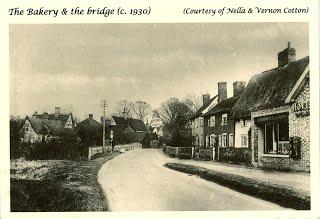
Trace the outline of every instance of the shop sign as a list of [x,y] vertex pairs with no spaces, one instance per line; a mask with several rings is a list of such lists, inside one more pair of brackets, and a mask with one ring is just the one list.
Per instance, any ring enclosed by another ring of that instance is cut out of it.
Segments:
[[309,113],[310,109],[310,102],[308,101],[304,101],[306,102],[298,102],[293,105],[293,112],[296,113],[297,118],[298,117],[302,117],[309,116],[310,112]]

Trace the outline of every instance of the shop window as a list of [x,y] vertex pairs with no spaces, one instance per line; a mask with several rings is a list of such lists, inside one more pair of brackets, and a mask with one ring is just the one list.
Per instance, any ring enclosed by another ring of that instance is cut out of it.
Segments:
[[286,119],[287,120],[282,120],[272,124],[266,124],[264,127],[264,135],[265,153],[270,154],[280,154],[287,155],[290,153],[289,134],[289,129],[288,120]]
[[227,114],[222,114],[222,121],[221,125],[226,125],[227,123]]

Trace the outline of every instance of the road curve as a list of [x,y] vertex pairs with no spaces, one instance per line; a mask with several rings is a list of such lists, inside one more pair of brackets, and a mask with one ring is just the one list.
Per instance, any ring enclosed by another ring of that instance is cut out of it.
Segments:
[[154,149],[137,149],[118,156],[104,164],[100,170],[98,176],[98,180],[106,194],[111,211],[192,211],[215,210],[278,210],[283,208],[275,204],[262,200],[240,193],[219,185],[202,179],[196,176],[186,174],[168,169],[162,165],[171,160],[167,157],[160,150]]

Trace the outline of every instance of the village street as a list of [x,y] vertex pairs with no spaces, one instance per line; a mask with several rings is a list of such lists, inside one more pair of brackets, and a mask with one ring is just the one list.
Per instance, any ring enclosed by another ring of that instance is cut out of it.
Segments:
[[202,179],[198,177],[175,171],[167,168],[162,165],[173,160],[163,154],[161,150],[155,149],[138,149],[127,152],[111,160],[103,165],[98,174],[98,180],[106,194],[111,211],[130,211],[139,210],[143,211],[150,210],[160,211],[181,210],[198,211],[205,210],[277,210],[284,209],[275,204],[265,201],[240,193],[219,185]]

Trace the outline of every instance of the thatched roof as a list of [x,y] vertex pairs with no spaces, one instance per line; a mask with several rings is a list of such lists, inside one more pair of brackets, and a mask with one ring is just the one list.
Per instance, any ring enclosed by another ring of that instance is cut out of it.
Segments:
[[285,101],[287,97],[293,88],[299,78],[309,64],[309,57],[305,57],[305,58],[292,62],[283,67],[272,69],[253,76],[250,80],[245,90],[233,108],[232,115],[236,118],[242,118],[251,116],[251,112],[259,110],[277,107],[285,105]]
[[198,109],[190,119],[194,119],[197,118],[201,116],[203,111],[208,107],[209,107],[212,102],[219,96],[217,95],[213,97],[202,106]]
[[70,116],[70,114],[72,119],[72,114],[70,113],[68,114],[57,114],[59,115],[53,114],[33,114],[33,117],[41,119],[55,120],[59,120],[60,121],[64,124],[65,124]]
[[143,121],[139,119],[130,118],[126,118],[117,116],[112,116],[112,117],[114,121],[117,125],[118,126],[123,128],[127,128],[128,126],[128,125],[136,132],[142,131],[143,132],[147,132],[147,128]]
[[64,131],[64,127],[61,121],[60,120],[56,120],[42,119],[34,117],[27,117],[28,121],[29,120],[32,127],[37,134],[46,134],[59,135],[63,133]]
[[237,97],[231,97],[224,100],[223,100],[210,110],[205,114],[204,115],[204,116],[208,116],[213,115],[218,113],[222,113],[231,111],[233,107],[239,98],[239,96],[235,96]]

